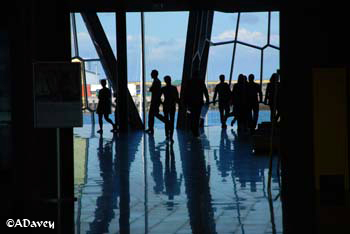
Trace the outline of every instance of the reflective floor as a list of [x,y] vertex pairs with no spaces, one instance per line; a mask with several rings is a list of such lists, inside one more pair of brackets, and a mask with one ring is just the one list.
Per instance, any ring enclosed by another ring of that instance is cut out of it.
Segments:
[[195,140],[188,132],[174,131],[174,145],[165,142],[164,129],[155,129],[154,137],[139,131],[124,135],[110,133],[109,126],[105,126],[104,135],[100,138],[93,126],[89,124],[75,130],[75,195],[78,199],[75,205],[75,233],[157,233],[161,234],[174,233],[222,233],[251,234],[282,233],[282,211],[280,198],[275,199],[279,192],[279,180],[276,169],[277,159],[274,157],[271,189],[273,201],[269,199],[267,186],[268,182],[269,155],[253,155],[249,137],[236,135],[236,129],[230,127],[222,131],[219,126],[205,127],[200,138]]

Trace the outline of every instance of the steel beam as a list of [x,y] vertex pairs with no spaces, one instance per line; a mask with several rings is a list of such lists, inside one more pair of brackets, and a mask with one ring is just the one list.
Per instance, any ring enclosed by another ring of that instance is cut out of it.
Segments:
[[[119,78],[117,72],[117,61],[104,31],[101,23],[98,17],[96,12],[82,12],[81,14],[89,33],[100,59],[107,78],[110,82],[115,93],[117,90],[117,78]],[[139,129],[143,129],[143,124],[138,112],[136,105],[135,105],[128,89],[126,89],[127,95],[126,99],[128,106],[128,114],[129,122],[132,128]],[[126,59],[126,52],[125,57]]]
[[117,58],[118,56],[117,65],[117,101],[118,115],[119,119],[118,120],[120,131],[127,132],[128,130],[128,112],[129,114],[128,107],[128,93],[130,97],[127,84],[128,84],[127,75],[127,44],[126,21],[126,11],[118,11],[116,14],[116,21],[117,43]]
[[114,12],[118,10],[124,10],[128,12],[140,12],[145,11],[149,12],[160,11],[180,11],[211,10],[227,12],[246,12],[279,11],[283,2],[284,1],[268,0],[235,0],[205,1],[171,0],[106,0],[102,1],[90,0],[69,0],[69,7],[71,12],[91,11],[104,12]]
[[181,87],[180,102],[178,115],[177,128],[185,129],[187,120],[186,119],[186,108],[184,108],[184,93],[186,88],[185,85],[192,75],[192,72],[197,69],[199,70],[200,74],[200,78],[204,80],[207,66],[208,56],[210,44],[209,43],[210,40],[214,13],[213,11],[190,11],[188,23],[184,62],[182,81]]

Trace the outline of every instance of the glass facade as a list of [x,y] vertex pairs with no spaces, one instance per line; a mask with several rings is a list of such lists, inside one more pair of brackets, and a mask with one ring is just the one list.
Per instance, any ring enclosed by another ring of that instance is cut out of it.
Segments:
[[229,13],[215,12],[211,40],[211,45],[209,53],[209,59],[207,75],[211,81],[213,74],[216,80],[216,74],[228,74],[225,80],[237,80],[238,75],[242,73],[246,75],[253,74],[255,75],[256,80],[261,80],[262,83],[270,78],[271,74],[275,72],[279,69],[279,12],[260,12],[238,13]]

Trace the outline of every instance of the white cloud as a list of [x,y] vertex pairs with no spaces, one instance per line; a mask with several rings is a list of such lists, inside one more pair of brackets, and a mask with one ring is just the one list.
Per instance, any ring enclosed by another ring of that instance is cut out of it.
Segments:
[[212,37],[212,40],[215,42],[222,41],[233,40],[235,36],[235,31],[231,30],[229,30],[223,32],[218,35]]
[[271,34],[270,39],[270,43],[273,45],[277,45],[278,47],[279,43],[279,39],[280,39],[279,35],[275,34]]
[[135,35],[134,35],[127,35],[127,42],[130,43],[128,42],[132,42],[138,39],[137,38]]
[[77,35],[78,39],[80,43],[85,43],[90,41],[90,35],[86,32],[78,32]]
[[[261,45],[265,43],[266,43],[266,37],[263,33],[256,31],[250,31],[244,28],[242,28],[238,30],[238,40],[244,42],[249,43],[255,45]],[[235,31],[233,30],[229,30],[221,33],[212,37],[212,41],[217,42],[223,41],[234,40],[235,36]]]
[[178,59],[177,57],[181,55],[182,56],[183,56],[185,44],[184,40],[177,39],[173,39],[163,40],[159,38],[155,37],[147,37],[146,40],[146,51],[149,59],[152,60],[163,62],[169,61],[173,61],[174,59]]

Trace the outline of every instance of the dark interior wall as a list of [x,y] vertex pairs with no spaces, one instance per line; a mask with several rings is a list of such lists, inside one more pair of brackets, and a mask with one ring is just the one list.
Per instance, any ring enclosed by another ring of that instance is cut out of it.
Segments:
[[320,1],[304,2],[304,5],[292,3],[283,5],[281,9],[280,27],[281,31],[280,39],[281,53],[281,81],[283,102],[281,148],[283,172],[283,201],[284,229],[285,233],[320,233],[316,210],[316,197],[313,154],[313,117],[312,68],[345,65],[349,63],[349,38],[346,34],[349,19],[343,9],[347,9],[344,3],[337,4],[334,2],[322,5]]
[[58,0],[52,1],[32,0],[34,1],[12,1],[11,13],[9,17],[11,41],[11,63],[13,107],[13,160],[14,164],[12,172],[13,181],[12,198],[13,209],[8,212],[17,218],[31,218],[38,220],[53,220],[58,228],[57,203],[49,203],[49,199],[57,199],[57,147],[58,137],[60,142],[60,155],[62,167],[61,181],[62,197],[70,200],[60,207],[65,219],[63,227],[69,226],[65,233],[73,232],[73,205],[72,201],[73,193],[73,128],[60,129],[58,136],[55,128],[49,129],[33,129],[33,78],[32,67],[34,62],[43,61],[70,61],[71,54],[70,43],[70,34],[69,11],[66,6],[67,1]]

